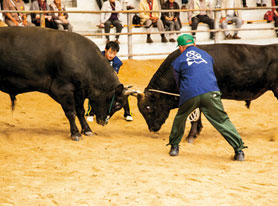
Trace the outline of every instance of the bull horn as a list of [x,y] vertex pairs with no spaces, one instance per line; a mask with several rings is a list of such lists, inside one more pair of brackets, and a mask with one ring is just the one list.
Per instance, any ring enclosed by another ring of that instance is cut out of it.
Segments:
[[124,95],[127,96],[131,95],[136,97],[138,92],[139,91],[133,90],[130,91],[130,90],[127,91],[126,92],[125,90]]
[[123,88],[126,90],[127,90],[133,87],[133,85],[128,85]]
[[140,94],[138,91],[137,96],[138,101],[144,101],[145,95],[145,94],[141,92]]

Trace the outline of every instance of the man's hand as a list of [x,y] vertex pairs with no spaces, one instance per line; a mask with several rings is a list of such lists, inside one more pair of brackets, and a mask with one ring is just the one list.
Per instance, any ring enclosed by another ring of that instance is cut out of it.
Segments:
[[150,19],[151,19],[153,23],[157,22],[158,18],[159,17],[150,17]]
[[226,17],[222,17],[220,20],[220,23],[224,23],[222,22],[226,21]]
[[166,15],[166,19],[167,21],[171,21],[175,18],[173,17],[167,17]]
[[15,25],[16,26],[20,25],[19,24],[15,19],[12,19],[12,20]]
[[27,20],[25,18],[22,22],[24,26],[27,26]]

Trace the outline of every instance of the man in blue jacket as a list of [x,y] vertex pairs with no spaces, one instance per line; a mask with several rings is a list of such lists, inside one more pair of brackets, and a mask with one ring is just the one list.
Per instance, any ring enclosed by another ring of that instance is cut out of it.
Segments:
[[[114,41],[110,41],[106,44],[104,52],[103,50],[102,53],[104,57],[108,60],[110,64],[114,69],[117,74],[119,73],[119,70],[122,65],[122,61],[116,56],[120,48],[118,43]],[[124,117],[126,120],[127,121],[133,121],[130,111],[129,103],[127,101],[127,103],[124,107]],[[91,122],[93,122],[93,118],[94,114],[93,114],[91,106],[89,102],[88,103],[88,111],[86,112],[87,120]]]
[[240,136],[224,110],[221,100],[221,95],[213,69],[214,60],[208,53],[198,48],[197,48],[192,35],[184,34],[178,37],[177,41],[181,54],[172,64],[174,71],[175,79],[180,92],[179,107],[178,111],[175,117],[169,139],[169,143],[171,146],[170,153],[169,151],[170,156],[177,156],[179,152],[179,145],[184,133],[186,120],[189,114],[195,109],[199,107],[200,109],[211,124],[215,127],[234,149],[235,153],[234,160],[243,161],[245,157],[244,153],[242,149],[246,148]]

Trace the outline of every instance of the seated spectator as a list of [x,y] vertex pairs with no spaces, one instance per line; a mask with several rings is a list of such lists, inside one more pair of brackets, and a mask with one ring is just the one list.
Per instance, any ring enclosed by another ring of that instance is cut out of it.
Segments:
[[[181,23],[180,18],[179,19],[180,13],[178,12],[163,12],[161,17],[165,28],[168,27],[170,31],[180,31],[181,27],[182,27]],[[167,0],[162,6],[162,10],[168,10],[175,9],[179,9],[179,7],[178,3],[175,2],[175,0]],[[169,41],[172,42],[176,42],[176,40],[174,38],[174,34],[169,34],[170,38]]]
[[[274,18],[273,16],[274,21],[274,25],[277,29],[278,25],[278,8],[275,9],[274,7],[272,10],[274,14]],[[278,6],[278,0],[272,0],[272,6]],[[278,30],[275,30],[277,36],[278,38]]]
[[[23,13],[4,13],[5,19],[5,23],[9,26],[36,26],[30,22],[27,21],[27,15]],[[3,0],[3,10],[13,10],[24,11],[25,9],[24,2],[21,0]]]
[[[69,30],[67,31],[72,32],[73,28],[71,24],[69,23],[68,16],[69,18],[68,13],[52,13],[52,17],[59,31],[60,30]],[[50,10],[57,11],[66,11],[65,7],[62,3],[61,5],[61,0],[55,0],[49,5],[50,9]]]
[[[41,10],[43,11],[50,10],[50,8],[46,0],[36,0],[34,1],[33,1],[30,7],[30,10]],[[44,15],[45,19],[45,27],[50,28],[57,28],[55,24],[51,15],[46,14]],[[32,23],[36,25],[36,26],[40,26],[40,21],[41,15],[39,14],[31,14]]]
[[[210,29],[214,29],[214,20],[207,15],[208,12],[211,17],[212,17],[212,11],[194,11],[188,13],[188,20],[192,30],[196,30],[198,27],[199,22],[202,22],[208,24]],[[212,6],[209,0],[190,0],[188,9],[212,9]],[[215,37],[214,32],[210,32],[210,39],[213,40],[214,40]],[[195,32],[192,33],[194,39],[196,39]]]
[[[1,12],[0,15],[0,27],[5,27],[8,25],[3,21],[3,17]],[[0,3],[0,12],[2,9],[2,7]]]
[[257,7],[266,7],[267,5],[267,4],[266,0],[257,0],[256,3]]
[[[123,27],[121,23],[122,13],[101,13],[100,27],[104,27],[105,33],[110,33],[110,26],[112,25],[116,27],[116,33],[121,33]],[[118,1],[114,0],[110,0],[105,2],[104,2],[101,10],[104,11],[121,11],[122,9],[121,3]],[[120,43],[118,39],[119,39],[119,35],[116,35],[116,41],[119,45]],[[110,40],[109,36],[106,36],[106,42],[107,44]]]
[[[139,13],[139,15],[141,19],[141,24],[144,25],[145,28],[147,28],[147,32],[149,32],[151,33],[151,30],[152,26],[157,26],[158,30],[162,32],[163,31],[165,31],[162,20],[159,17],[159,13],[157,12],[141,12],[143,13]],[[157,0],[140,0],[140,6],[139,10],[144,11],[159,10]],[[168,42],[168,41],[165,36],[165,34],[161,34],[161,40],[163,43]],[[151,38],[151,34],[148,34],[147,35],[147,43],[153,43],[153,41]]]
[[[242,20],[241,15],[241,10],[222,10],[221,13],[221,17],[220,21],[221,25],[221,28],[226,29],[227,29],[227,24],[230,20],[233,23],[235,23],[235,27],[238,29],[240,29],[244,21]],[[242,8],[240,0],[222,0],[222,8]],[[225,39],[240,39],[242,38],[238,36],[238,31],[235,31],[233,36],[227,31],[225,31]]]

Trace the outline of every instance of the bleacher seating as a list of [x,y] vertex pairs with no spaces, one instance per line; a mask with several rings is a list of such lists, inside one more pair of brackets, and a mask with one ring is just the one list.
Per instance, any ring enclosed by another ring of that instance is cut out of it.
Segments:
[[[161,38],[159,34],[153,34],[152,37],[155,43],[151,44],[146,44],[146,34],[142,35],[132,35],[132,41],[133,53],[150,53],[151,50],[152,53],[165,52],[170,52],[176,49],[176,43],[161,43]],[[102,33],[105,31],[97,26],[100,20],[100,15],[94,14],[81,14],[75,13],[70,15],[70,21],[74,28],[74,31],[81,34],[92,33]],[[224,35],[222,31],[217,34],[217,42],[230,42],[228,43],[238,42],[236,43],[242,42],[244,43],[249,41],[261,39],[272,39],[278,43],[275,32],[272,30],[258,30],[254,31],[240,31],[239,36],[243,38],[240,40],[224,40]],[[259,10],[246,10],[242,11],[242,17],[245,22],[241,29],[252,28],[273,28],[274,26],[273,22],[269,23],[263,20],[264,13],[269,9],[263,9]],[[197,44],[213,43],[215,42],[209,39],[209,32],[198,32],[197,35]],[[91,36],[87,38],[89,38],[97,44],[102,50],[105,45],[105,37],[97,36]],[[121,48],[119,55],[123,54],[127,54],[127,36],[125,35],[120,36]],[[181,20],[183,24],[182,31],[192,31],[188,24],[187,13],[183,12],[181,15]],[[97,6],[92,4],[90,8],[86,8],[84,4],[84,8],[67,8],[67,10],[91,10],[91,7],[95,7],[95,10],[98,10]],[[133,27],[131,32],[145,32],[146,30],[142,27]],[[208,30],[208,25],[200,23],[197,30]],[[256,7],[256,0],[248,1],[248,7]],[[139,1],[133,0],[133,4],[135,8],[139,8]],[[125,13],[123,16],[123,24],[126,25],[127,23],[127,16]],[[127,29],[125,26],[122,31],[123,33],[127,33]],[[234,25],[228,25],[228,28],[234,28]],[[115,29],[111,29],[111,33],[115,33]],[[272,6],[270,2],[268,2],[268,6]],[[114,36],[109,39],[113,40]],[[82,1],[82,4],[86,3]],[[155,28],[154,31],[158,31]]]

